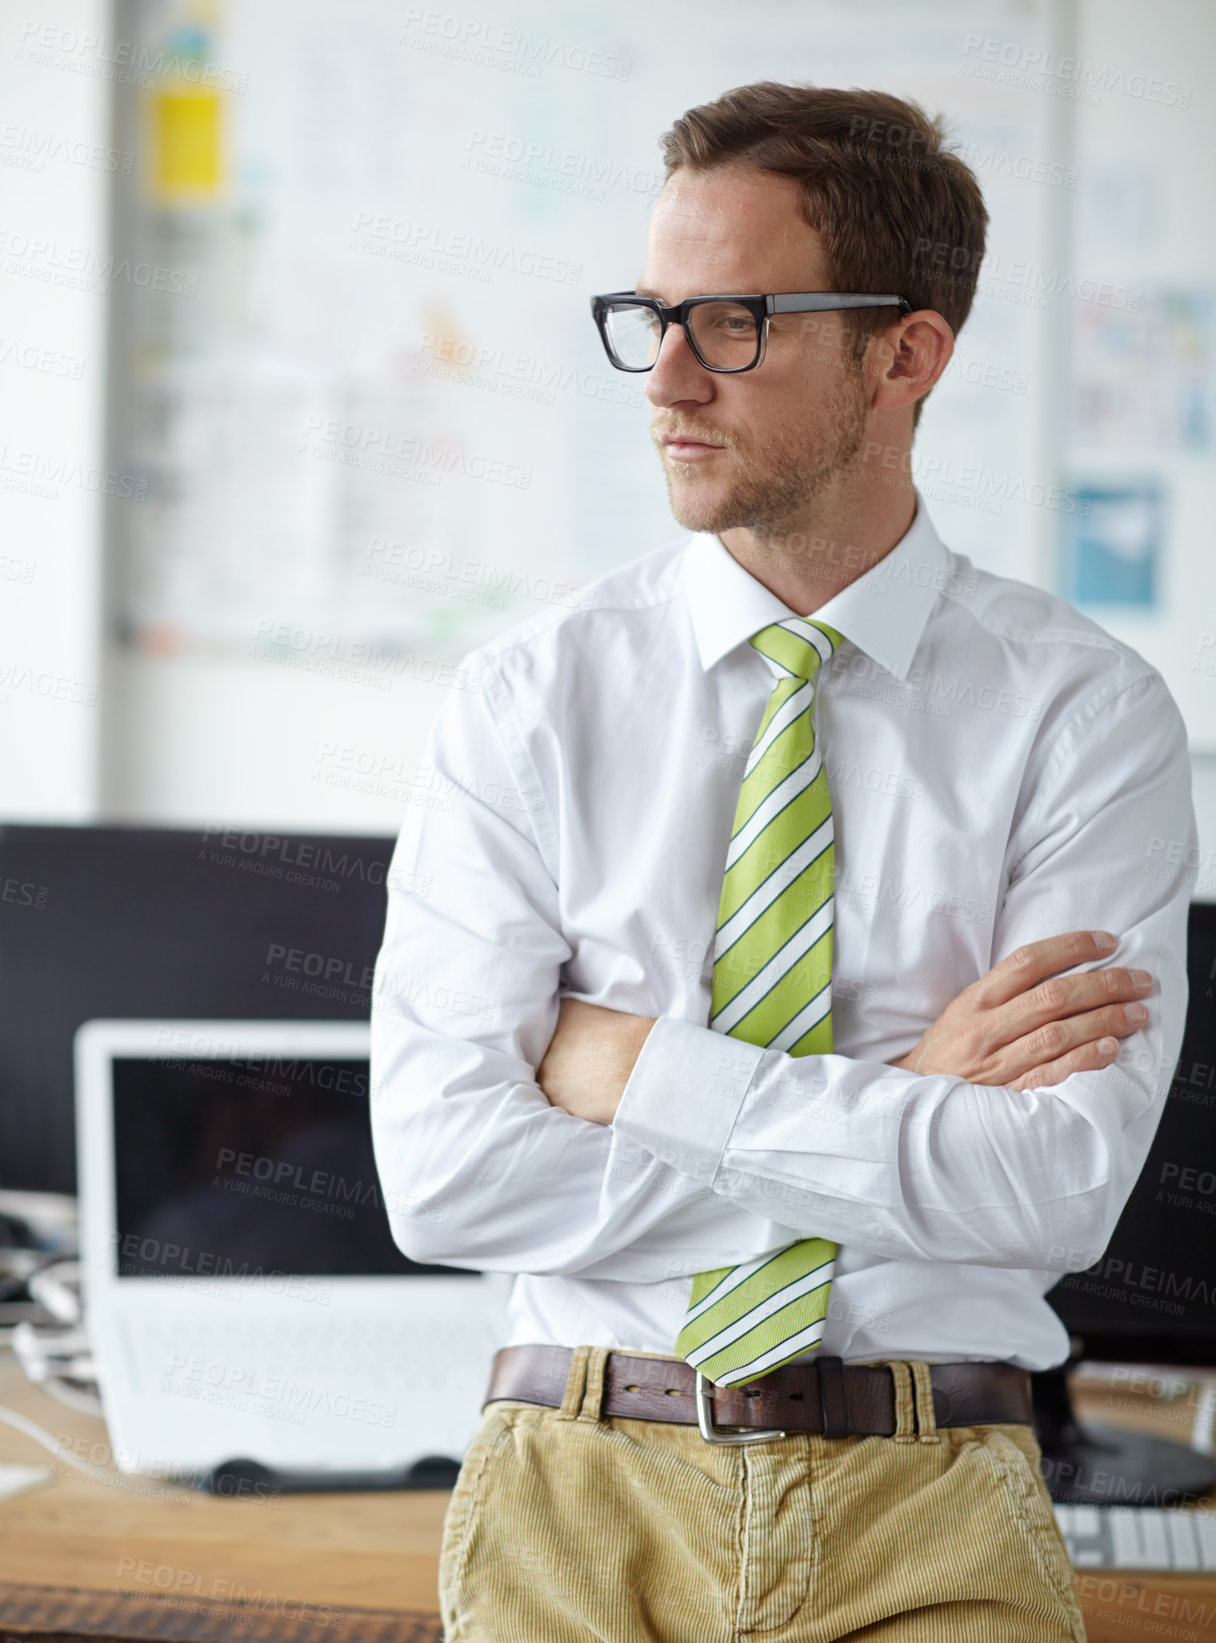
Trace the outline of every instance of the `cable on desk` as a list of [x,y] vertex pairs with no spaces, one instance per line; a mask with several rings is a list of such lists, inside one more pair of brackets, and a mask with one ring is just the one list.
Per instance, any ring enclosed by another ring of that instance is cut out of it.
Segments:
[[[66,1465],[90,1477],[111,1487],[130,1487],[122,1476],[74,1456],[64,1448],[54,1436],[18,1412],[0,1404],[0,1421],[12,1426],[52,1453],[55,1457]],[[188,1491],[168,1480],[158,1480],[159,1488],[178,1489],[184,1494]]]
[[66,1452],[54,1436],[18,1412],[0,1405],[0,1420],[22,1432],[69,1466],[101,1481],[113,1484],[113,1474],[91,1463],[80,1459]]

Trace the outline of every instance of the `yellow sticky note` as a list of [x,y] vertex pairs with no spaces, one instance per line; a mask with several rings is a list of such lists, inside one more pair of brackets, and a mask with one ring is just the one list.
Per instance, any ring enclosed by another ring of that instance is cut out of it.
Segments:
[[151,134],[153,149],[152,179],[155,191],[160,197],[172,199],[214,197],[222,184],[222,120],[221,93],[206,87],[186,89],[174,87],[153,92]]

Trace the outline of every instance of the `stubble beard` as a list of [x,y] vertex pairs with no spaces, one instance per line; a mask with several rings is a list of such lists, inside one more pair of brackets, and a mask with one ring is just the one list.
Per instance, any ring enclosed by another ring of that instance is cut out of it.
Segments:
[[860,374],[846,376],[836,387],[821,423],[826,433],[811,454],[780,438],[768,445],[759,459],[730,439],[727,447],[737,478],[726,494],[717,498],[699,495],[698,468],[674,481],[669,462],[662,463],[672,513],[681,528],[714,534],[748,527],[762,537],[776,538],[787,534],[805,515],[808,507],[857,469],[866,433],[868,411]]

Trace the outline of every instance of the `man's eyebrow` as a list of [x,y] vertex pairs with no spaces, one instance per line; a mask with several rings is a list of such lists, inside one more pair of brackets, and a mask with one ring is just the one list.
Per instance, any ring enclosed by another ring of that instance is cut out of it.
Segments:
[[662,300],[659,292],[652,288],[643,285],[639,285],[634,288],[634,294],[640,297],[656,298]]

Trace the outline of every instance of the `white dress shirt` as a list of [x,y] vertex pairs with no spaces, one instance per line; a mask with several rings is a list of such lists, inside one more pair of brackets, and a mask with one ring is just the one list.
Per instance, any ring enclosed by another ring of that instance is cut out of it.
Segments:
[[[817,681],[815,712],[836,822],[832,1054],[792,1058],[709,1029],[712,952],[727,846],[744,765],[774,680],[748,636],[795,613],[737,562],[714,534],[695,534],[643,554],[584,587],[581,606],[549,608],[469,653],[436,717],[391,865],[385,938],[376,964],[371,1045],[373,1140],[396,1243],[413,1260],[513,1274],[508,1340],[673,1352],[695,1272],[751,1260],[813,1235],[840,1244],[821,1351],[845,1358],[1003,1359],[1034,1371],[1064,1361],[1068,1334],[1043,1295],[1063,1274],[1098,1262],[1149,1151],[1182,1042],[1188,878],[1160,873],[1197,847],[1184,724],[1159,674],[1136,653],[1057,598],[946,550],[919,498],[914,524],[880,563],[812,613],[845,635]],[[1022,943],[1090,927],[1118,935],[1118,950],[1081,968],[1133,965],[1154,973],[1147,1025],[1122,1043],[1116,1063],[1027,1093],[891,1068],[958,993]],[[556,1026],[561,994],[655,1018],[610,1126],[552,1107],[533,1076]]]

